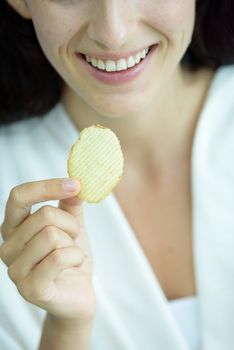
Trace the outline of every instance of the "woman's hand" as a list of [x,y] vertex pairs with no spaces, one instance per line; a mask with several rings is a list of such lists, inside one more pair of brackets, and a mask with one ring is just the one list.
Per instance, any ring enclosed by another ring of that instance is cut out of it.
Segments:
[[[14,187],[11,191],[6,205],[5,216],[1,229],[4,242],[0,248],[0,257],[8,267],[8,274],[17,287],[21,295],[29,302],[36,305],[45,310],[56,319],[68,321],[73,320],[85,323],[92,319],[95,313],[95,296],[92,281],[92,259],[84,224],[82,201],[76,196],[80,189],[79,181],[75,180],[73,188],[68,179],[54,179],[27,183]],[[34,213],[30,214],[32,205],[41,202],[50,200],[60,200],[58,208],[46,205],[42,207]]]

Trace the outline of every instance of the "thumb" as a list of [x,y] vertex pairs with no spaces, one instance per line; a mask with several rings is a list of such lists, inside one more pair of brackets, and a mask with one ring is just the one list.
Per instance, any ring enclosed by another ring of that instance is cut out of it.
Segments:
[[81,189],[81,185],[79,181],[79,180],[72,178],[68,178],[67,180],[66,178],[66,183],[67,187],[71,190],[71,197],[63,199],[62,198],[59,202],[58,208],[62,209],[71,214],[79,218],[81,218],[82,213],[83,209],[82,206],[83,200],[81,200],[78,196],[79,193]]
[[84,221],[83,208],[82,206],[83,202],[78,196],[79,193],[81,189],[81,183],[76,179],[72,179],[70,178],[66,180],[68,184],[68,188],[70,185],[72,180],[71,191],[71,197],[63,199],[60,200],[59,203],[58,207],[63,210],[71,214],[77,218],[79,225],[79,233],[80,233],[77,237],[75,241],[81,249],[85,252],[86,252],[86,257],[88,253],[91,257],[91,250],[87,237],[85,233]]

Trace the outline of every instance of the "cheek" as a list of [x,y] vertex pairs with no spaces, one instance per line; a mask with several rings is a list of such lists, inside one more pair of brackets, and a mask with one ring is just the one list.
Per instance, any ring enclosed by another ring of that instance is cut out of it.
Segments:
[[156,1],[154,0],[150,0],[145,8],[147,12],[147,15],[150,20],[150,24],[158,31],[160,38],[165,38],[168,40],[172,39],[182,32],[186,33],[186,37],[190,37],[193,30],[194,25],[195,13],[195,0],[160,0]]
[[32,6],[31,10],[32,18],[37,37],[40,44],[45,54],[50,57],[57,54],[59,49],[62,47],[66,48],[75,36],[82,26],[82,12],[79,13],[79,17],[74,11],[69,10],[65,10],[59,7],[46,8],[45,6],[39,7],[41,6],[34,7]]

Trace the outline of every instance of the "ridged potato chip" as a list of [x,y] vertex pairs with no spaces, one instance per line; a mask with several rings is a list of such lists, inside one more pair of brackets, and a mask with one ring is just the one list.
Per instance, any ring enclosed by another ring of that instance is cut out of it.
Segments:
[[121,178],[123,172],[124,160],[120,144],[118,139],[114,132],[108,128],[98,125],[94,125],[84,129],[80,132],[80,136],[78,140],[71,148],[68,160],[68,173],[69,177],[78,179],[81,184],[81,190],[78,195],[79,198],[90,203],[97,203],[106,198],[110,194]]

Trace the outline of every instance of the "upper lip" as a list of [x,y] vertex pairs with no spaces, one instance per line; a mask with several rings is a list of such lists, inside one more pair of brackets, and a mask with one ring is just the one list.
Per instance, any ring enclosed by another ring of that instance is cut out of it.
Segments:
[[130,56],[134,56],[139,52],[140,52],[144,49],[149,48],[149,49],[153,46],[157,45],[158,44],[153,44],[155,45],[145,46],[143,48],[132,51],[125,52],[123,53],[113,53],[115,52],[102,53],[94,52],[90,53],[82,52],[81,54],[98,59],[103,60],[111,60],[116,61],[122,58],[125,59],[129,58]]

